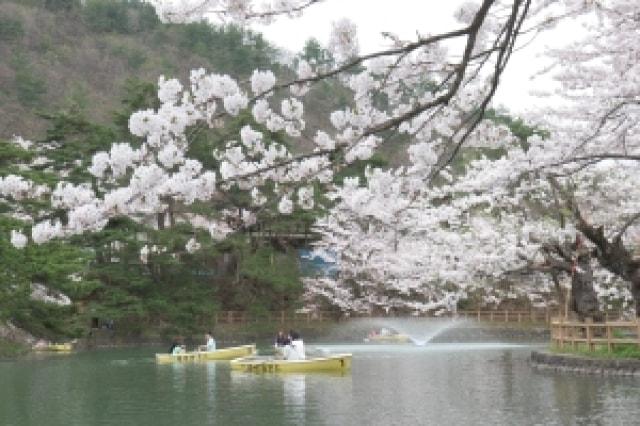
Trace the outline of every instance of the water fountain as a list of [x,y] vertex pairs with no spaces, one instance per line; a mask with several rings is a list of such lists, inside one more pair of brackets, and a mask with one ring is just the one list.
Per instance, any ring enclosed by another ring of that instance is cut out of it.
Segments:
[[[375,330],[378,331],[385,329],[391,336],[406,336],[408,339],[397,339],[396,343],[403,343],[408,341],[417,346],[423,346],[450,329],[465,323],[468,321],[445,318],[405,318],[383,317],[375,317],[373,318],[356,318],[340,324],[326,336],[326,340],[334,342],[351,343],[363,343],[371,331]],[[393,343],[393,338],[388,340]]]
[[[375,317],[371,318],[354,318],[337,324],[316,343],[309,341],[308,352],[323,355],[346,352],[364,354],[368,356],[394,356],[402,354],[425,354],[430,353],[493,350],[497,348],[516,348],[528,343],[510,337],[511,331],[465,319],[410,317]],[[369,335],[373,330],[379,332],[384,329],[385,339]]]

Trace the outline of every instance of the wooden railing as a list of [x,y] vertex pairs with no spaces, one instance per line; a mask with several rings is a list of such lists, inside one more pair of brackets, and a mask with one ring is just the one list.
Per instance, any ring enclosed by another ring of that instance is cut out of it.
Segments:
[[608,352],[611,352],[616,345],[637,345],[640,349],[640,317],[633,321],[609,321],[605,322],[575,321],[568,320],[561,318],[554,318],[550,323],[552,343],[559,348],[563,348],[569,344],[573,349],[584,347],[591,351],[606,346]]
[[524,322],[543,322],[548,324],[549,322],[556,312],[549,309],[543,310],[466,310],[458,311],[447,316],[457,316],[458,318],[471,319],[475,319],[479,321],[500,322],[515,322],[519,323]]
[[[345,315],[330,311],[306,311],[302,312],[282,311],[274,311],[258,314],[251,313],[244,311],[221,311],[215,314],[214,320],[216,324],[242,324],[263,322],[284,324],[289,323],[304,323],[338,321],[350,318],[383,318],[412,317],[416,316],[359,313],[360,314]],[[444,312],[436,317],[467,319],[490,322],[515,323],[539,323],[550,324],[552,318],[559,316],[558,310],[549,308],[549,309],[515,310],[493,310],[489,309],[481,310],[460,310],[456,312]],[[608,312],[603,314],[605,321],[617,319],[621,316],[621,312]],[[426,318],[437,316],[429,313],[417,316]]]
[[267,224],[256,224],[244,231],[252,238],[266,238],[279,238],[308,241],[317,239],[320,237],[318,233],[314,232],[311,228],[311,223],[303,222],[296,222],[288,224],[287,226],[274,227]]
[[283,324],[288,323],[306,323],[317,322],[336,321],[340,318],[335,312],[325,311],[294,312],[286,311],[275,311],[259,314],[255,314],[244,311],[220,311],[215,314],[214,318],[215,324],[245,324],[262,322]]

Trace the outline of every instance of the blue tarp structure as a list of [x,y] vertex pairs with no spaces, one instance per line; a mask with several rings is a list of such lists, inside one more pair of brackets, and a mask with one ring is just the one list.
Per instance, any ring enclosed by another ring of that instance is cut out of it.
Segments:
[[312,249],[299,249],[298,252],[301,274],[304,277],[319,277],[317,276],[336,278],[339,271],[336,261],[337,256],[333,253],[325,251],[321,252],[317,252]]

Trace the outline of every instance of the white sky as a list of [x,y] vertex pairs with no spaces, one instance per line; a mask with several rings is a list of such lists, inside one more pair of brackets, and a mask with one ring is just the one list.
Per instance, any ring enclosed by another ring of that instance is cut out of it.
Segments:
[[[407,40],[415,39],[417,31],[423,34],[440,32],[461,27],[452,17],[456,7],[467,0],[326,0],[308,9],[302,18],[292,20],[282,19],[271,25],[256,27],[256,30],[263,32],[266,38],[275,44],[295,52],[299,52],[308,38],[315,37],[323,44],[327,43],[331,29],[331,23],[346,16],[357,24],[361,52],[369,52],[383,47],[383,40],[379,33],[384,31],[394,33]],[[549,89],[554,85],[549,77],[539,77],[532,81],[531,76],[544,67],[546,61],[538,56],[549,46],[559,47],[567,43],[578,33],[574,25],[569,24],[549,32],[538,38],[530,45],[514,54],[503,75],[503,79],[494,99],[494,105],[498,106],[503,105],[515,113],[521,113],[530,108],[541,107],[553,101],[538,98],[529,94],[531,90]]]

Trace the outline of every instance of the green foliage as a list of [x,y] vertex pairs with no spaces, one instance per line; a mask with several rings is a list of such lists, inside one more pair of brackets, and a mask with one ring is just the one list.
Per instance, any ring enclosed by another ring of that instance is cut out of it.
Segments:
[[114,47],[113,52],[126,60],[128,66],[133,70],[137,70],[147,61],[147,57],[144,52],[136,48],[125,45],[121,45]]
[[[501,124],[507,127],[518,140],[522,148],[526,150],[528,146],[527,140],[530,136],[537,135],[543,138],[548,137],[548,132],[541,129],[529,126],[521,119],[510,115],[504,111],[491,110],[486,111],[484,118],[488,119],[497,124]],[[484,157],[495,160],[504,156],[507,151],[505,147],[495,148],[489,148],[463,147],[451,164],[454,174],[459,174],[464,172],[467,164],[474,160]]]
[[76,308],[70,307],[61,307],[56,305],[35,301],[29,301],[29,303],[22,306],[15,311],[12,317],[12,321],[19,327],[27,330],[34,335],[51,339],[55,339],[59,336],[72,337],[77,337],[81,335],[82,331],[76,319],[72,314]]
[[24,230],[25,224],[17,220],[0,216],[0,257],[2,264],[0,271],[0,319],[10,319],[20,326],[38,335],[46,336],[54,334],[74,335],[77,331],[73,315],[74,307],[61,307],[30,300],[30,284],[36,282],[74,297],[83,285],[93,285],[89,282],[74,281],[71,274],[82,274],[92,256],[91,252],[57,241],[41,245],[30,245],[22,249],[16,249],[10,242],[10,233],[12,229]]
[[248,75],[254,68],[261,68],[272,67],[275,49],[266,42],[261,35],[232,25],[216,27],[204,22],[200,22],[179,26],[179,47],[209,60],[210,63],[215,65],[217,72],[226,73],[234,75]]
[[144,0],[128,0],[127,4],[129,8],[129,33],[139,33],[152,31],[158,27],[161,23],[154,7]]
[[543,138],[548,137],[548,132],[542,129],[541,129],[527,125],[520,117],[513,117],[506,112],[502,111],[497,111],[492,109],[487,111],[485,114],[485,118],[489,119],[499,124],[503,124],[508,127],[513,134],[525,145],[522,146],[526,147],[526,139],[533,135],[537,135]]
[[32,153],[24,150],[17,145],[4,141],[0,141],[0,168],[6,167],[18,163],[23,162],[27,162],[33,157]]
[[[102,283],[82,298],[88,302],[88,315],[102,319],[113,319],[122,327],[127,327],[130,332],[143,331],[132,329],[124,324],[136,323],[141,324],[147,321],[174,329],[195,331],[206,318],[210,318],[217,309],[216,288],[211,281],[211,269],[207,264],[215,250],[209,250],[192,256],[182,252],[177,260],[172,254],[181,251],[191,233],[186,226],[180,225],[170,229],[153,231],[126,218],[112,219],[104,230],[98,233],[77,237],[77,244],[83,242],[92,246],[96,250],[95,261],[87,272],[87,278]],[[168,250],[164,253],[151,255],[148,264],[142,264],[139,259],[139,251],[144,244],[162,246]]]
[[[73,170],[66,180],[76,183],[85,182],[91,178],[86,168],[95,152],[102,150],[108,150],[117,139],[115,130],[105,126],[95,124],[86,119],[80,111],[72,110],[68,111],[60,111],[50,114],[41,114],[41,116],[49,121],[51,126],[47,131],[46,136],[42,143],[57,143],[58,147],[47,156],[54,162],[54,169],[58,170],[70,168]],[[82,164],[76,164],[78,159]]]
[[114,33],[127,34],[144,32],[152,30],[157,27],[160,22],[153,7],[140,1],[114,0],[88,0],[82,10],[82,15],[85,23],[90,30],[97,33]]
[[[114,319],[117,327],[141,330],[157,326],[170,330],[191,330],[200,332],[219,309],[238,309],[259,312],[296,307],[303,289],[299,277],[296,252],[275,242],[257,248],[242,233],[220,243],[213,242],[208,233],[183,224],[157,231],[125,218],[113,218],[103,231],[17,250],[8,242],[11,229],[29,232],[29,225],[5,218],[0,219],[0,318],[11,318],[36,335],[78,335],[86,332],[89,318]],[[211,65],[215,72],[247,75],[255,68],[271,67],[275,50],[260,35],[235,27],[211,27],[203,23],[184,25],[160,25],[152,6],[138,1],[111,0],[89,0],[80,8],[76,1],[52,0],[47,7],[54,11],[71,11],[69,17],[80,21],[79,31],[106,53],[117,53],[119,68],[124,57],[129,69],[143,68],[175,75],[183,71],[179,59],[188,58]],[[126,81],[121,107],[113,115],[114,123],[96,124],[91,114],[104,115],[93,103],[91,84],[80,81],[67,86],[63,107],[38,113],[49,125],[46,135],[35,144],[57,146],[50,153],[51,164],[21,171],[16,165],[31,161],[33,155],[8,143],[0,143],[0,175],[14,173],[54,188],[60,177],[48,170],[71,172],[64,180],[75,183],[92,182],[86,168],[95,152],[109,149],[112,143],[120,141],[140,142],[128,133],[128,118],[133,111],[159,107],[155,82],[131,78]],[[211,154],[212,149],[238,137],[239,130],[247,124],[264,131],[248,113],[242,113],[224,130],[194,128],[189,154],[209,168],[217,166]],[[45,88],[36,67],[28,61],[31,52],[25,51],[11,62],[17,81],[14,86],[23,104],[46,108]],[[73,308],[62,308],[31,301],[29,297],[31,282],[40,282],[69,296],[76,302]],[[219,204],[197,202],[192,207],[203,214],[211,215],[223,208],[249,205],[247,193],[238,190]],[[34,46],[44,46],[48,53],[66,53],[67,46],[58,42],[58,34],[35,34]],[[289,218],[271,217],[270,204],[263,214],[277,226],[287,226],[288,221],[311,221],[318,211],[296,211]],[[20,208],[28,213],[51,208],[47,201],[31,200],[20,203]],[[178,55],[171,55],[172,49],[162,49],[164,54],[146,53],[146,41],[181,48]],[[145,245],[166,248],[166,252],[151,254],[147,265],[140,262],[140,249]],[[289,143],[283,132],[266,133],[265,143]],[[203,248],[191,255],[185,251],[185,244],[194,235]],[[15,1],[22,6],[44,7],[46,0],[31,0],[27,3]],[[11,212],[16,207],[7,203],[0,205],[0,212]],[[327,102],[335,102],[334,96],[324,90]],[[49,216],[64,218],[64,212],[56,211]],[[139,36],[141,31],[152,31],[150,35]],[[73,273],[82,280],[71,279]]]
[[24,31],[22,23],[20,20],[11,17],[5,16],[0,16],[0,41],[7,42],[14,41],[20,39],[24,35]]
[[159,101],[157,97],[157,89],[155,84],[141,80],[134,77],[126,80],[123,90],[124,95],[121,100],[123,107],[114,113],[114,122],[118,127],[122,135],[129,135],[128,126],[129,118],[133,112],[148,109],[155,109],[159,108]]
[[247,278],[257,280],[264,284],[269,286],[277,293],[286,293],[299,291],[300,283],[299,274],[299,270],[295,253],[282,253],[277,251],[271,247],[261,247],[251,253],[245,253],[246,257],[242,259],[241,275]]
[[0,339],[0,359],[5,358],[11,358],[19,356],[24,354],[28,352],[28,348],[20,344],[13,342]]
[[561,349],[559,348],[551,348],[554,352],[571,354],[589,357],[611,359],[640,359],[640,347],[636,344],[618,344],[614,345],[611,352],[608,351],[606,344],[596,347],[595,350],[591,351],[586,347],[586,344],[581,344],[576,348],[566,347]]
[[44,6],[47,10],[56,11],[63,11],[67,12],[76,8],[80,6],[80,0],[44,0]]
[[33,107],[38,103],[47,90],[45,81],[37,75],[25,57],[21,55],[17,55],[13,58],[12,65],[15,73],[14,84],[18,100],[23,106]]
[[306,41],[301,53],[300,57],[310,63],[319,65],[334,66],[335,61],[331,52],[326,49],[324,49],[318,40],[314,38],[311,38]]
[[261,310],[275,310],[284,309],[299,299],[303,289],[301,283],[296,251],[281,252],[270,246],[265,246],[252,250],[245,248],[240,255],[240,275],[241,279],[236,285],[237,287],[233,301],[236,306]]
[[129,28],[129,19],[126,2],[115,0],[88,0],[83,9],[82,13],[84,20],[89,29],[95,32],[108,32],[127,33]]

